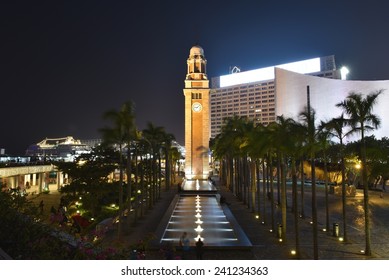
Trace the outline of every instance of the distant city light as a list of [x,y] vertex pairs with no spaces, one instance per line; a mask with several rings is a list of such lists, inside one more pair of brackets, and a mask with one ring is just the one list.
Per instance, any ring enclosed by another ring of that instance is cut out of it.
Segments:
[[318,72],[321,70],[320,65],[320,57],[311,59],[295,62],[274,66],[247,71],[230,74],[228,75],[220,76],[220,87],[232,86],[232,85],[248,83],[259,81],[270,80],[274,79],[274,71],[275,67],[303,74]]

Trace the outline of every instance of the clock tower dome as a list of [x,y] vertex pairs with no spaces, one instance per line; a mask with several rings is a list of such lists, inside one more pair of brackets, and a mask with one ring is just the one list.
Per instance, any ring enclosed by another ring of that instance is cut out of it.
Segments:
[[191,47],[189,57],[187,60],[187,73],[185,81],[185,88],[183,89],[185,98],[185,147],[186,151],[185,160],[185,175],[187,179],[207,179],[209,175],[209,143],[210,137],[209,96],[209,81],[206,72],[206,66],[207,62],[204,56],[204,51],[199,45]]

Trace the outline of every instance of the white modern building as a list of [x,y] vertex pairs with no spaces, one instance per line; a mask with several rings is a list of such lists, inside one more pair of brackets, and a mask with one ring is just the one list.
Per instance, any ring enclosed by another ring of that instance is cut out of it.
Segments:
[[277,97],[275,85],[275,69],[278,68],[292,71],[303,74],[316,75],[314,76],[336,79],[341,79],[341,71],[336,69],[335,60],[334,55],[325,57],[316,58],[274,66],[267,67],[243,72],[238,71],[234,68],[235,72],[228,75],[212,78],[210,97],[211,139],[220,133],[222,127],[225,119],[235,115],[240,116],[246,116],[256,124],[259,123],[268,124],[275,121],[277,114],[276,109]]
[[[352,91],[367,94],[373,91],[384,89],[389,90],[389,81],[350,81],[346,80],[347,71],[343,68],[338,70],[335,63],[335,57],[332,55],[324,57],[310,59],[242,72],[234,68],[234,73],[218,77],[212,79],[210,95],[210,105],[211,139],[220,133],[225,119],[234,116],[244,116],[256,123],[268,124],[275,121],[277,116],[282,115],[296,119],[307,104],[307,85],[310,90],[310,106],[316,110],[318,120],[327,120],[340,115],[340,109],[334,105],[340,102]],[[383,121],[385,118],[385,105],[389,100],[389,92],[381,96],[375,111]],[[384,122],[382,128],[374,135],[389,135],[386,131]]]
[[[388,108],[389,102],[389,80],[367,81],[326,79],[297,73],[279,68],[275,68],[275,86],[277,90],[276,115],[282,115],[296,119],[307,103],[307,86],[309,86],[310,98],[310,105],[316,112],[317,121],[321,120],[326,121],[330,119],[341,115],[341,109],[335,105],[344,100],[350,92],[360,93],[364,95],[383,90],[383,94],[378,97],[378,101],[373,110],[373,113],[379,116],[381,120],[381,126],[373,132],[376,138],[389,137],[389,112]],[[348,138],[349,142],[356,139]]]

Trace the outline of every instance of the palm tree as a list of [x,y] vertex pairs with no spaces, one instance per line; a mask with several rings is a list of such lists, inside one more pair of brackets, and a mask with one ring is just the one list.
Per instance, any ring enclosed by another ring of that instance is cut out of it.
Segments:
[[[113,110],[106,111],[103,115],[103,118],[112,122],[112,127],[106,127],[100,130],[103,135],[104,142],[109,144],[113,144],[118,146],[119,161],[119,214],[118,233],[118,237],[120,240],[122,233],[122,216],[124,211],[123,202],[123,150],[125,145],[129,144],[134,134],[133,134],[136,129],[134,124],[135,122],[134,107],[132,101],[128,101],[124,103],[119,111]],[[131,196],[131,190],[129,194]],[[126,148],[129,149],[129,146]],[[130,181],[130,178],[127,179]]]
[[311,165],[311,174],[312,188],[311,186],[312,194],[312,212],[313,234],[313,239],[314,259],[318,259],[318,227],[317,212],[316,189],[316,174],[315,159],[315,155],[318,149],[317,140],[317,131],[315,123],[316,120],[315,115],[315,111],[309,105],[300,113],[300,117],[302,122],[302,125],[305,131],[307,152],[309,156]]
[[245,131],[247,123],[247,119],[236,116],[226,119],[221,133],[214,139],[212,147],[215,157],[224,162],[226,170],[226,185],[237,197],[242,198],[242,177],[240,173],[243,161],[242,158],[246,139]]
[[[171,160],[170,163],[170,167],[169,167],[171,171],[172,183],[176,183],[176,179],[179,174],[179,162],[181,158],[182,157],[180,152],[177,147],[171,147],[169,152],[169,156]],[[175,170],[175,168],[177,165],[177,170]]]
[[[267,136],[268,136],[266,127],[260,124],[259,124],[248,133],[247,143],[248,147],[248,154],[251,159],[251,191],[252,207],[252,211],[255,212],[259,219],[262,219],[263,222],[267,221],[265,220],[266,214],[264,210],[263,214],[263,218],[262,216],[260,206],[261,206],[260,199],[260,184],[259,175],[260,163],[264,166],[265,162],[265,158],[267,153],[267,146],[270,141],[267,141]],[[264,173],[263,174],[263,186],[265,186],[265,182]],[[265,211],[265,199],[263,202]],[[274,216],[273,214],[272,221],[273,221]]]
[[342,185],[342,208],[343,230],[343,236],[344,242],[348,241],[347,231],[346,214],[346,197],[345,174],[345,164],[344,145],[343,141],[345,137],[352,133],[352,130],[346,133],[343,130],[347,124],[348,120],[344,118],[343,113],[340,117],[334,118],[328,122],[323,124],[323,128],[327,130],[331,136],[335,137],[339,140],[340,148],[341,163]]
[[293,122],[289,123],[288,130],[289,135],[287,145],[288,149],[288,153],[291,165],[292,189],[292,211],[294,215],[294,221],[295,241],[296,257],[299,258],[300,256],[300,243],[299,222],[298,201],[297,178],[297,159],[301,157],[301,152],[303,149],[303,139],[301,136],[305,134],[303,128],[300,124]]
[[163,139],[162,145],[164,154],[165,162],[165,188],[168,189],[170,188],[172,181],[171,175],[172,173],[171,163],[172,159],[172,143],[175,139],[174,135],[170,133],[164,133],[162,136],[162,141]]
[[144,137],[150,145],[151,151],[151,159],[152,175],[151,198],[152,198],[150,206],[155,204],[156,200],[160,197],[161,177],[161,166],[160,161],[162,144],[164,143],[166,134],[164,128],[160,126],[155,126],[153,123],[149,122],[146,127],[143,131],[143,135]]
[[142,191],[140,190],[139,175],[139,169],[140,165],[138,161],[139,150],[140,142],[142,138],[142,132],[137,130],[135,134],[135,138],[133,144],[134,152],[135,166],[135,170],[134,174],[135,180],[134,179],[135,185],[135,190],[134,188],[135,198],[134,219],[134,225],[137,221],[138,216],[139,212],[139,208],[138,210],[140,204],[139,195],[138,191]]
[[286,230],[287,222],[286,218],[287,210],[286,181],[286,171],[287,167],[286,162],[286,156],[291,150],[292,141],[289,137],[291,129],[295,122],[293,119],[282,116],[278,116],[276,122],[269,125],[273,131],[273,140],[277,150],[277,154],[279,155],[280,163],[281,171],[280,169],[281,177],[281,205],[282,227],[282,239],[286,241]]
[[329,232],[330,228],[329,211],[329,206],[328,193],[329,195],[328,186],[328,155],[328,150],[330,143],[329,139],[330,137],[330,133],[327,128],[326,130],[325,123],[326,122],[320,121],[318,137],[318,143],[320,147],[322,154],[323,167],[324,171],[325,197],[326,219],[326,232]]
[[362,179],[364,192],[364,204],[365,226],[365,240],[366,244],[365,253],[367,256],[371,256],[371,236],[369,210],[369,191],[367,179],[366,153],[365,136],[366,132],[378,128],[380,124],[380,120],[378,116],[372,113],[374,106],[377,102],[378,97],[383,93],[383,90],[373,92],[364,97],[359,93],[352,92],[347,96],[345,100],[335,105],[341,108],[349,117],[349,122],[354,132],[357,132],[361,134],[362,175]]

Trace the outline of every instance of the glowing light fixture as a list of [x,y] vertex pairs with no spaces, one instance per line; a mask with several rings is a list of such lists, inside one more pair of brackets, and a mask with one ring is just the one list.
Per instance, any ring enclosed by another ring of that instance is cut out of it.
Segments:
[[238,84],[249,83],[259,81],[270,80],[274,79],[274,71],[275,67],[303,74],[318,72],[321,70],[320,65],[320,57],[311,59],[295,62],[279,65],[262,68],[249,71],[242,72],[230,74],[228,75],[220,76],[220,87],[232,86]]
[[197,237],[193,238],[196,240],[194,241],[198,241],[198,239],[201,239],[201,241],[205,241],[204,240],[203,236],[202,238],[201,235],[198,234]]
[[195,229],[196,232],[202,232],[204,230],[199,224]]
[[341,76],[341,80],[347,80],[347,76],[349,73],[349,71],[347,67],[342,67],[340,70]]

